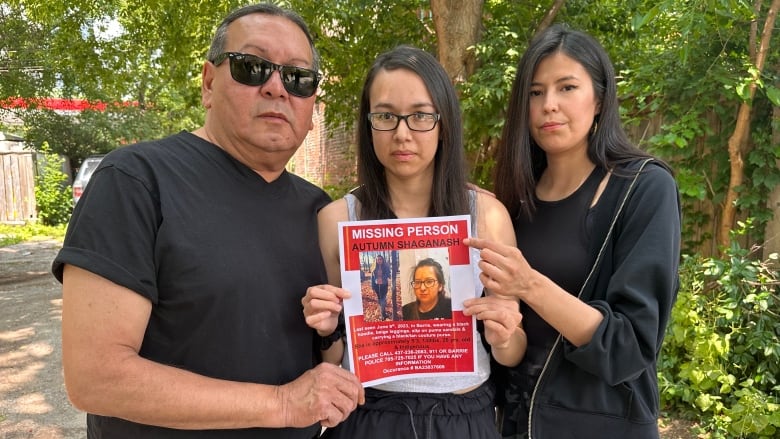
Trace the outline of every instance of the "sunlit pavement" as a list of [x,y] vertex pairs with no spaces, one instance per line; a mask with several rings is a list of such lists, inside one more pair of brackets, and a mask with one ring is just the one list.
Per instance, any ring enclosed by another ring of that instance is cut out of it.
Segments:
[[0,439],[81,439],[86,437],[85,415],[72,407],[67,398],[63,382],[61,364],[61,286],[50,273],[50,264],[61,244],[55,241],[41,241],[0,248]]

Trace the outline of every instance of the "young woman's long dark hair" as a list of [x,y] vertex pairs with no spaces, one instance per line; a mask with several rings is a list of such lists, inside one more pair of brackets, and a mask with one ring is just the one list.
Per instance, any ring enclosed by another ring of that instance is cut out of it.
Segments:
[[591,77],[596,99],[600,106],[589,135],[587,154],[592,162],[606,170],[615,171],[615,166],[621,163],[652,156],[637,147],[630,141],[621,124],[615,71],[607,53],[598,41],[586,33],[571,29],[563,24],[556,24],[545,30],[533,40],[519,62],[506,113],[506,120],[497,154],[494,191],[498,199],[504,203],[513,218],[521,214],[531,216],[535,210],[534,197],[536,184],[547,165],[545,152],[538,146],[530,135],[529,120],[530,107],[529,100],[531,85],[536,68],[542,60],[557,53],[562,53],[581,64]]
[[409,46],[399,46],[394,49],[379,56],[369,71],[364,84],[359,108],[357,165],[359,186],[354,192],[361,202],[360,219],[384,219],[394,217],[386,181],[384,167],[375,154],[372,137],[372,130],[366,115],[370,112],[370,89],[378,72],[405,69],[417,74],[422,80],[431,96],[435,109],[441,116],[438,123],[440,136],[437,150],[434,159],[434,174],[431,201],[428,216],[469,214],[469,205],[466,184],[466,175],[461,116],[458,98],[448,76],[438,61],[430,54],[420,49]]

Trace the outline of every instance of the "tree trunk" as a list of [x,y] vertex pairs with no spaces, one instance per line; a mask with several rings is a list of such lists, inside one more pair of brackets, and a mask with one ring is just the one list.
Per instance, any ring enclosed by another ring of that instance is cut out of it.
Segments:
[[752,103],[757,87],[757,81],[762,73],[778,8],[780,4],[780,0],[773,0],[766,17],[758,50],[755,57],[752,61],[756,68],[755,76],[749,85],[749,96],[740,106],[734,131],[728,142],[728,148],[730,164],[730,178],[723,209],[718,237],[718,244],[723,250],[730,245],[730,233],[734,226],[736,215],[736,204],[738,197],[737,188],[742,184],[744,177],[744,164],[742,158],[742,154],[750,134],[750,121],[752,110]]
[[480,41],[482,32],[482,12],[484,0],[431,0],[431,10],[438,42],[438,59],[448,73],[453,84],[465,82],[474,71],[476,59],[473,52],[468,49]]
[[[765,231],[765,243],[763,249],[763,259],[765,260],[773,253],[780,253],[780,185],[776,185],[769,195],[767,206],[773,213],[772,219],[767,223]],[[780,128],[775,124],[772,137],[774,145],[780,145]],[[777,121],[780,120],[780,107],[773,107],[773,119]],[[776,162],[776,166],[780,169],[780,158]]]
[[536,29],[534,35],[541,33],[543,31],[553,23],[556,16],[565,3],[565,0],[555,0],[553,4],[545,15],[543,19],[539,24]]

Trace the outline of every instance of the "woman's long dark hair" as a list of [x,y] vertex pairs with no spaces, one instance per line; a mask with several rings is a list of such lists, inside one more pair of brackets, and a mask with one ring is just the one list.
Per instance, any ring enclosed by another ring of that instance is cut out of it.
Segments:
[[[390,265],[385,259],[383,255],[377,255],[375,258],[375,267],[373,273],[376,273],[377,269],[382,271],[383,276],[390,277]],[[380,257],[382,262],[379,262]]]
[[466,171],[462,131],[461,113],[456,92],[448,76],[439,62],[430,54],[420,49],[409,46],[399,46],[394,49],[378,56],[368,73],[363,88],[358,117],[358,143],[357,162],[359,187],[353,192],[361,202],[360,219],[385,219],[394,217],[386,181],[384,167],[375,154],[372,137],[372,130],[366,115],[370,112],[370,90],[376,76],[381,70],[390,71],[398,69],[406,69],[418,75],[422,80],[431,96],[436,111],[440,114],[439,127],[440,139],[434,159],[434,174],[430,206],[428,216],[438,216],[464,214],[469,214],[469,203],[466,188]]
[[[615,165],[652,156],[634,145],[629,139],[621,124],[615,71],[606,51],[596,39],[586,33],[571,29],[563,24],[556,24],[546,29],[533,40],[519,62],[506,113],[506,120],[497,154],[494,191],[498,199],[504,203],[513,218],[521,214],[531,216],[535,210],[534,197],[536,184],[547,165],[545,152],[538,146],[530,135],[529,120],[529,99],[531,85],[536,68],[542,60],[557,53],[562,53],[581,64],[591,77],[596,99],[600,106],[588,139],[588,157],[592,162],[606,170],[615,171]],[[662,165],[669,168],[659,160]]]

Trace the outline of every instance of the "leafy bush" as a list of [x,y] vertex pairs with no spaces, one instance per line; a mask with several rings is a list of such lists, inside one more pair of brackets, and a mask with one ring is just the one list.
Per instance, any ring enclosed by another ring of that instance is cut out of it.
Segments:
[[38,217],[44,225],[52,226],[67,223],[72,212],[72,201],[71,188],[67,183],[67,175],[61,170],[64,159],[51,152],[48,144],[44,142],[40,149],[38,157],[44,165],[39,167],[39,173],[36,177],[35,188],[35,193]]
[[756,260],[755,249],[749,250],[733,243],[722,258],[685,257],[681,266],[681,287],[662,349],[658,373],[662,404],[665,408],[685,413],[698,419],[702,428],[715,438],[762,438],[777,437],[780,432],[780,403],[778,396],[780,373],[780,317],[778,313],[780,286],[778,271],[778,255],[773,253],[767,261]]
[[48,226],[37,223],[29,223],[22,225],[0,224],[0,247],[2,247],[36,239],[53,239],[61,241],[64,237],[66,229],[66,225]]

